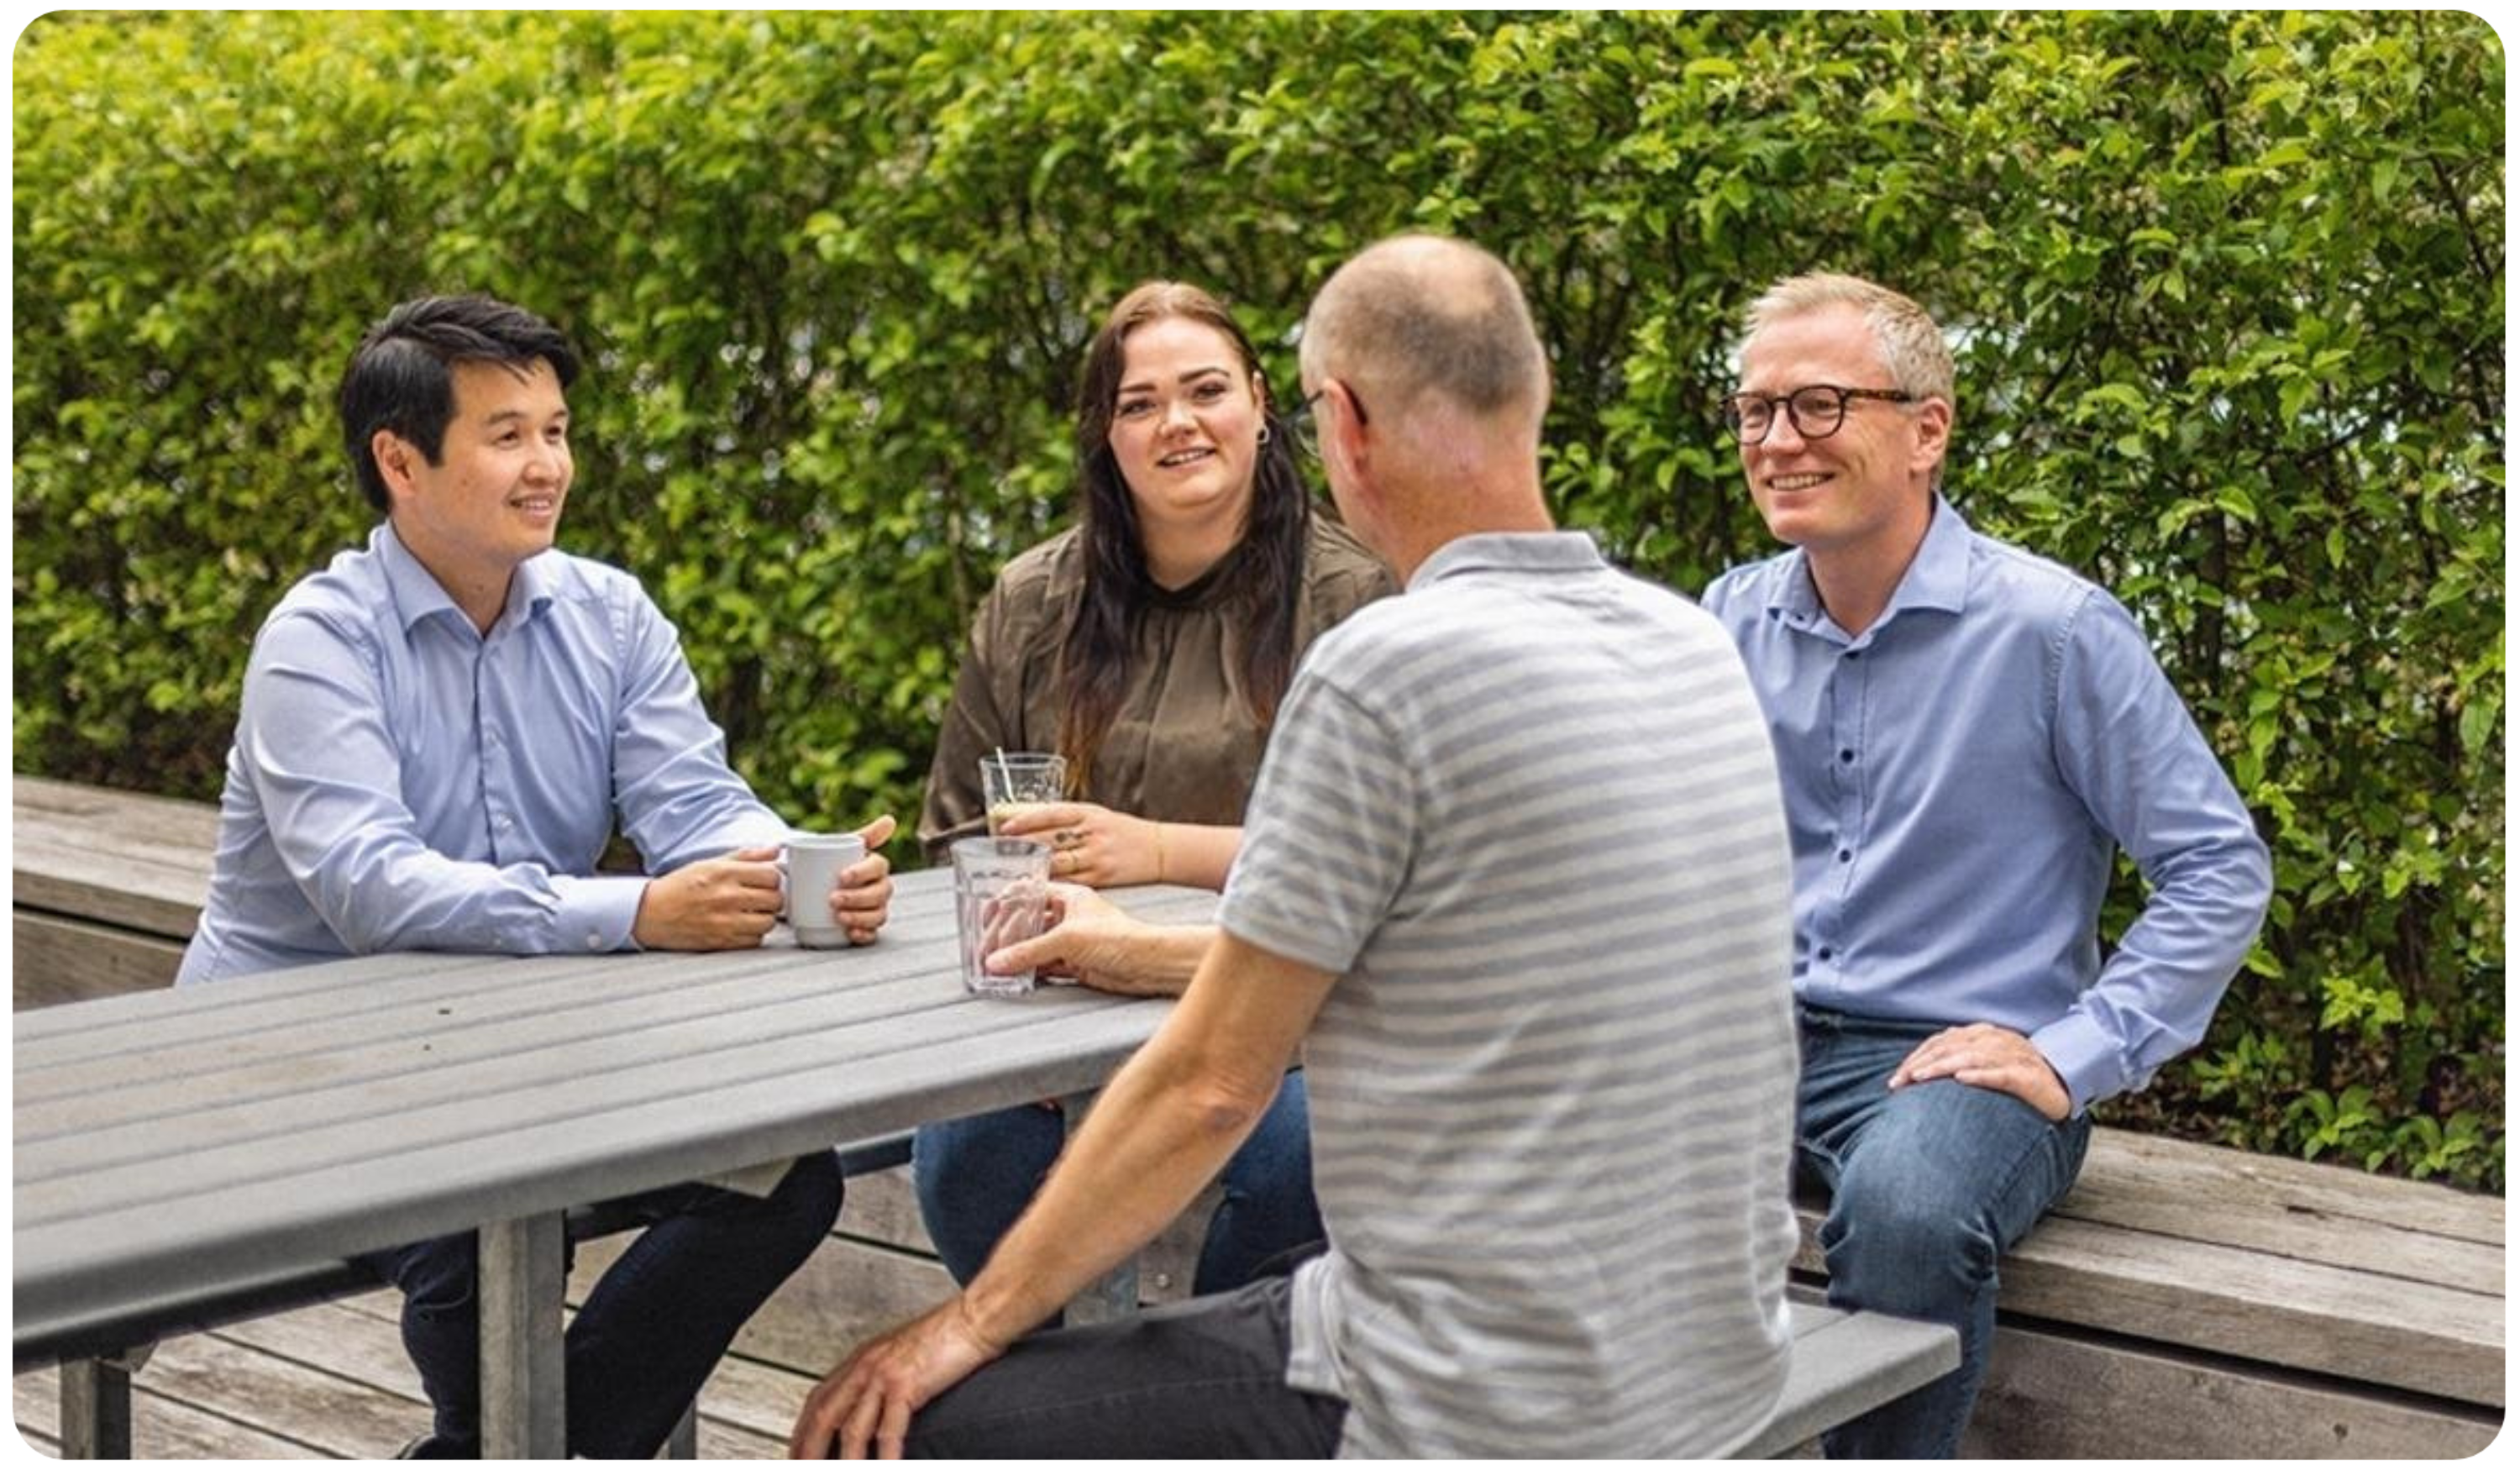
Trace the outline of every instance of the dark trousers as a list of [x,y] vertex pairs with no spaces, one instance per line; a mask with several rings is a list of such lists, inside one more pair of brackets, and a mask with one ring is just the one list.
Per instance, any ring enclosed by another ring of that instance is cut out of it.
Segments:
[[[643,1459],[654,1455],[744,1321],[821,1243],[837,1216],[843,1188],[835,1155],[827,1152],[800,1159],[766,1199],[697,1183],[654,1191],[622,1201],[651,1223],[592,1290],[565,1332],[566,1444],[573,1456]],[[470,1456],[478,1454],[477,1236],[468,1231],[375,1254],[365,1259],[405,1294],[401,1321],[404,1344],[434,1408],[432,1456]]]
[[1273,1276],[1227,1294],[1201,1297],[1107,1323],[1034,1334],[922,1409],[913,1420],[905,1449],[916,1458],[1323,1458],[1335,1454],[1348,1407],[1342,1400],[1291,1390],[1283,1381],[1288,1355],[1289,1282]]

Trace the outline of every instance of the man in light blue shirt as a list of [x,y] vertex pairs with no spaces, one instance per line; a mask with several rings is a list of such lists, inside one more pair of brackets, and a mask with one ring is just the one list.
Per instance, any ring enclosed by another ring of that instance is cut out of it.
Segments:
[[[572,472],[565,393],[578,362],[562,333],[523,309],[478,296],[422,298],[394,308],[354,352],[338,395],[346,446],[364,493],[384,518],[367,544],[293,587],[266,621],[250,657],[228,769],[212,889],[178,983],[195,983],[381,951],[434,950],[532,954],[756,946],[780,913],[778,848],[788,829],[729,767],[674,631],[628,574],[553,549]],[[766,1200],[692,1184],[634,1201],[653,1224],[600,1281],[566,1333],[568,1444],[575,1454],[646,1457],[655,1450],[744,1319],[825,1237],[840,1203],[838,1168],[829,1153],[799,1161]],[[434,1432],[407,1451],[423,1458],[477,1453],[474,1239],[469,1233],[377,1254],[372,1262],[404,1291],[403,1336],[435,1410]],[[868,857],[820,899],[856,943],[871,941],[884,920],[891,889],[883,858]],[[617,821],[653,876],[601,875],[595,869]],[[862,831],[872,851],[894,826],[881,817]]]
[[[1952,358],[1936,325],[1913,300],[1853,277],[1815,275],[1780,282],[1750,308],[1739,388],[1727,404],[1751,492],[1773,533],[1795,550],[1720,577],[1703,600],[1733,635],[1771,720],[1794,849],[1795,983],[1804,1044],[1798,1128],[1801,1167],[1831,1193],[1823,1232],[1833,1302],[1951,1322],[1962,1332],[1963,1364],[1952,1375],[1830,1435],[1831,1456],[1955,1455],[1983,1377],[1994,1325],[1997,1262],[2072,1183],[2088,1144],[2090,1104],[2136,1087],[2201,1038],[2220,997],[2252,946],[2272,891],[2268,853],[2237,794],[2123,606],[2070,570],[1974,533],[1938,492],[1954,413]],[[2151,887],[2142,913],[2103,960],[2097,914],[2121,848]]]

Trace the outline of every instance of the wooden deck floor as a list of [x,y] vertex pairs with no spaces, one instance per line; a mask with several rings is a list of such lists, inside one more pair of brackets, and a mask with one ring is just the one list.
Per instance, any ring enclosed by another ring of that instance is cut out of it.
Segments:
[[[161,1344],[134,1383],[134,1455],[143,1458],[387,1458],[429,1422],[418,1380],[399,1347],[393,1292],[382,1291]],[[699,1448],[710,1458],[777,1458],[784,1450],[786,1431],[812,1381],[799,1372],[732,1357],[715,1373],[704,1396]],[[17,1421],[28,1444],[48,1454],[58,1454],[55,1371],[20,1375],[15,1382]]]

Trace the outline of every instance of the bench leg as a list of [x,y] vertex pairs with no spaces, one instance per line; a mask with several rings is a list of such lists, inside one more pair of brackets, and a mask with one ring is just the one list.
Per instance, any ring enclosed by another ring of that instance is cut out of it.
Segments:
[[61,1449],[65,1459],[127,1459],[131,1457],[130,1366],[124,1359],[64,1360],[59,1367]]
[[698,1402],[696,1398],[686,1408],[669,1436],[663,1450],[663,1457],[678,1460],[695,1460],[698,1458]]
[[[1067,1304],[1064,1320],[1070,1325],[1090,1325],[1137,1313],[1139,1302],[1138,1259],[1134,1254]],[[1067,1136],[1072,1140],[1099,1095],[1099,1091],[1075,1093],[1060,1099]]]
[[564,1214],[557,1211],[485,1225],[479,1232],[480,1424],[484,1458],[561,1459],[566,1456],[562,1322]]

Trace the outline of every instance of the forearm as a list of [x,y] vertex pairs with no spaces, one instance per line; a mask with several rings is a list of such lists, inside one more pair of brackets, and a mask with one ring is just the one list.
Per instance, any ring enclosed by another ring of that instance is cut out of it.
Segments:
[[2272,890],[2269,853],[2242,799],[2157,664],[2138,629],[2114,601],[2096,592],[2075,626],[2059,673],[2054,749],[2064,777],[2092,818],[2136,863],[2152,891],[2101,972],[2064,1016],[2033,1037],[2082,1107],[2145,1081],[2156,1068],[2201,1040],[2221,997],[2255,943]]
[[968,1307],[990,1341],[1002,1344],[1036,1324],[1137,1249],[1182,1211],[1241,1144],[1265,1111],[1336,977],[1220,934],[1173,1014],[1113,1081],[1029,1208],[970,1288]]
[[2093,984],[2062,1018],[2039,1030],[2033,1039],[2065,1082],[2079,1110],[2144,1083],[2159,1067],[2198,1044],[2233,975],[2247,958],[2265,912],[2269,879],[2263,850],[2250,839],[2227,853],[2168,871]]
[[1160,1046],[1160,1036],[1127,1064],[1105,1089],[1033,1202],[968,1288],[970,1317],[991,1342],[1008,1343],[1043,1321],[1154,1237],[1187,1207],[1239,1147],[1266,1108],[1267,1098],[1203,1081],[1181,1050]]
[[1241,832],[1239,826],[1213,826],[1180,823],[1157,823],[1154,835],[1158,850],[1157,881],[1221,891],[1239,848]]
[[1218,933],[1213,925],[1150,925],[1134,932],[1127,946],[1109,961],[1092,966],[1084,977],[1093,988],[1116,994],[1146,997],[1176,997],[1184,994]]
[[415,949],[515,954],[608,952],[628,947],[644,880],[631,877],[570,876],[524,864],[505,866],[453,859],[429,849],[408,830],[407,822],[382,818],[342,839],[331,840],[311,822],[292,830],[283,816],[272,826],[282,854],[314,911],[351,955]]

